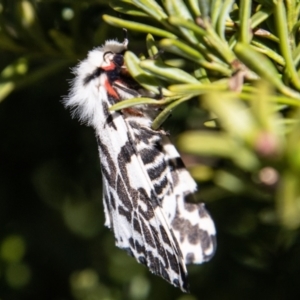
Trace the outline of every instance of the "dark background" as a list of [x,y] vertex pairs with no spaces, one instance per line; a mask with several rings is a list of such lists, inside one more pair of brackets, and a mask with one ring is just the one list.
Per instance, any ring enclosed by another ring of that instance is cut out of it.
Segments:
[[[300,253],[298,232],[285,230],[274,222],[274,187],[265,188],[256,184],[250,174],[240,173],[241,180],[253,190],[250,194],[245,188],[234,194],[216,186],[210,179],[200,183],[197,199],[205,202],[216,224],[218,235],[218,249],[212,261],[200,266],[188,266],[192,294],[185,295],[162,279],[153,275],[124,252],[115,247],[113,235],[104,225],[101,178],[96,142],[93,131],[72,119],[61,103],[62,97],[68,93],[68,80],[72,78],[70,70],[90,49],[101,44],[107,39],[118,38],[122,40],[123,34],[120,29],[111,27],[102,21],[102,14],[118,15],[103,1],[47,1],[35,2],[1,1],[0,65],[2,70],[17,63],[20,58],[24,59],[27,71],[21,75],[15,70],[13,75],[1,74],[2,89],[7,82],[16,82],[16,87],[0,104],[0,300],[22,300],[41,299],[45,300],[148,299],[208,300],[213,299],[299,299]],[[180,106],[163,126],[170,132],[173,139],[186,130],[200,128],[205,114],[198,109],[197,101],[191,101]],[[145,35],[129,32],[130,48],[138,53],[145,52]],[[201,161],[215,168],[235,168],[228,162],[209,158]],[[29,11],[26,4],[30,4],[35,17],[30,26],[26,25]],[[65,8],[71,8],[75,14],[70,20],[62,15]],[[4,35],[10,38],[13,44],[6,43]],[[57,63],[62,63],[58,68],[50,69]],[[188,165],[189,156],[183,156]]]

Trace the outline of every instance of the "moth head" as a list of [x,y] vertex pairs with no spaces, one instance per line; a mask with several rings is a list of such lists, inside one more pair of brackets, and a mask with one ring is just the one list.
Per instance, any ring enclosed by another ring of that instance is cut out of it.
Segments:
[[70,107],[73,111],[73,115],[77,116],[82,121],[88,124],[91,124],[99,102],[98,97],[99,87],[104,86],[101,75],[103,72],[107,72],[116,68],[120,70],[124,68],[124,60],[123,56],[127,49],[128,42],[127,38],[121,43],[115,40],[107,40],[103,46],[95,48],[89,52],[87,58],[79,63],[73,70],[75,77],[71,85],[70,93],[63,101],[66,107]]
[[116,67],[122,67],[124,62],[122,57],[127,50],[127,45],[128,43],[126,39],[121,43],[115,40],[110,40],[106,41],[104,45],[100,47],[95,48],[89,52],[87,58],[79,64],[77,68],[74,69],[74,74],[77,75],[84,73],[87,75],[92,73],[98,68],[102,68],[104,69],[108,67],[113,63]]
[[124,64],[124,58],[123,54],[116,53],[110,52],[112,51],[108,51],[103,54],[103,61],[102,68],[109,67],[113,67],[121,68]]

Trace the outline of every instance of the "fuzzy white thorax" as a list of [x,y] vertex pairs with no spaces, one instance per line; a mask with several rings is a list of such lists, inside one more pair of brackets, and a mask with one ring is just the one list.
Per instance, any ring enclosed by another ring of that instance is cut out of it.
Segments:
[[68,96],[64,98],[63,102],[66,107],[72,108],[74,116],[78,117],[81,122],[91,125],[97,123],[97,112],[99,108],[102,109],[100,106],[101,99],[106,96],[106,92],[103,87],[101,75],[85,85],[84,81],[87,76],[91,74],[98,68],[103,67],[106,63],[104,59],[105,52],[120,53],[127,49],[127,45],[128,41],[126,40],[122,43],[115,40],[107,40],[103,46],[94,49],[89,52],[87,58],[80,62],[76,67],[72,69],[72,73],[75,75],[75,79],[71,83],[71,88]]

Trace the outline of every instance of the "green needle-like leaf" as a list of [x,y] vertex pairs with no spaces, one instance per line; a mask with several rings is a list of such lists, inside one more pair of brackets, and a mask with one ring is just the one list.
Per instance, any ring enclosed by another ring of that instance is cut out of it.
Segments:
[[136,22],[119,19],[108,15],[103,15],[103,19],[109,24],[120,28],[125,28],[128,30],[137,31],[146,33],[150,33],[161,37],[176,38],[176,36],[168,31],[151,26]]

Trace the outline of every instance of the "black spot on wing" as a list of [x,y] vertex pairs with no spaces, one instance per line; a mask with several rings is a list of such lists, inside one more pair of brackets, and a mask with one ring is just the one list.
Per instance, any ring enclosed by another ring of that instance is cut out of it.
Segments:
[[118,100],[114,97],[108,94],[108,102],[112,105],[116,104],[117,101],[115,100]]
[[160,177],[162,173],[164,173],[167,167],[165,163],[164,162],[163,160],[159,165],[153,166],[153,167],[148,169],[147,172],[151,180],[154,180]]
[[132,220],[131,216],[131,212],[127,210],[126,210],[121,206],[119,206],[118,209],[118,213],[123,216],[125,216],[125,217],[130,224],[131,222],[131,218]]
[[179,157],[175,157],[177,158],[173,158],[168,160],[168,164],[173,172],[175,170],[185,169],[185,166],[181,158]]
[[135,246],[137,253],[141,254],[142,252],[142,254],[146,253],[145,247],[142,245],[137,241],[135,241]]
[[135,245],[134,240],[131,236],[128,240],[129,244],[130,244],[131,248],[135,249]]
[[209,232],[199,229],[199,240],[200,238],[199,242],[201,243],[201,248],[202,246],[203,251],[205,251],[211,247],[212,243],[211,236],[207,233]]
[[140,154],[142,160],[145,165],[150,164],[151,164],[155,161],[156,155],[153,154],[153,149],[148,147],[147,148],[143,148],[140,152],[139,154]]
[[165,244],[170,245],[168,246],[172,246],[170,244],[170,240],[163,226],[161,225],[160,224],[159,228],[162,238]]
[[161,179],[158,183],[154,184],[154,188],[157,195],[160,195],[163,191],[163,190],[168,184],[168,180],[166,176],[164,176],[163,179]]
[[113,121],[114,121],[113,115],[109,115],[106,120],[106,124],[108,125],[116,130],[117,130],[117,128],[114,123]]
[[136,155],[135,149],[133,148],[132,144],[128,139],[125,144],[121,147],[118,157],[119,161],[123,161],[125,163],[121,165],[123,166],[121,167],[126,167],[126,163],[128,163],[130,162],[132,157]]
[[[117,130],[117,128],[114,122],[114,119],[120,116],[120,113],[118,112],[110,112],[107,103],[103,101],[102,104],[104,114],[106,118],[106,125],[107,125],[115,130]],[[109,95],[108,99],[112,98]]]
[[141,221],[142,229],[143,233],[143,237],[144,237],[147,244],[153,248],[155,248],[155,244],[150,231],[147,226],[144,222],[145,221]]
[[173,283],[176,287],[180,287],[179,280],[177,278],[173,280]]
[[179,280],[178,279],[174,279],[173,282],[174,286],[176,287],[180,287]]
[[144,256],[139,256],[138,259],[139,262],[144,265],[147,265],[147,262]]
[[142,234],[142,231],[138,220],[135,216],[133,222],[133,227],[135,231],[136,231],[140,234]]
[[202,238],[205,246],[206,246],[208,241],[208,235],[207,231],[202,231],[204,230],[199,229],[198,224],[193,226],[190,224],[186,224],[189,226],[188,229],[188,240],[190,244],[194,245],[202,243]]

